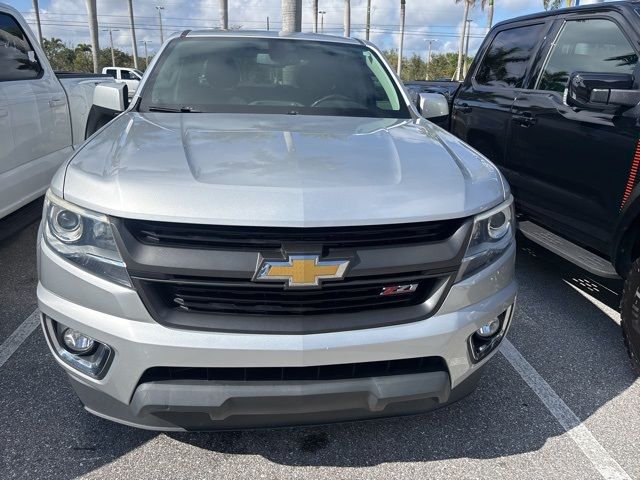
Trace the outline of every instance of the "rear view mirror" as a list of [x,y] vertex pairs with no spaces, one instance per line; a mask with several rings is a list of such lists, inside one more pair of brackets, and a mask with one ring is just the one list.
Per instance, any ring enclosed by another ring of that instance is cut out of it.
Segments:
[[87,118],[85,130],[85,139],[107,124],[121,113],[128,108],[129,103],[128,94],[128,89],[126,83],[106,83],[97,85],[94,91],[93,104]]
[[593,73],[585,72],[575,72],[570,75],[566,102],[570,106],[582,109],[594,109],[598,110],[609,109],[617,109],[621,107],[632,107],[640,103],[640,90],[634,90],[634,77],[630,74]]
[[445,116],[449,115],[449,104],[445,96],[439,93],[420,93],[418,96],[417,106],[420,113],[423,117],[428,119]]

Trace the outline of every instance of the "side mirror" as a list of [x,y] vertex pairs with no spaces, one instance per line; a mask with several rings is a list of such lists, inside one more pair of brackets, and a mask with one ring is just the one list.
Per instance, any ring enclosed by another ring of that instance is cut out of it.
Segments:
[[88,115],[85,130],[85,139],[107,124],[121,113],[128,108],[129,102],[127,85],[123,83],[106,83],[99,84],[94,88],[93,104]]
[[640,90],[634,90],[634,76],[629,74],[594,73],[584,72],[573,72],[570,76],[567,94],[566,103],[570,106],[582,109],[608,110],[623,107],[632,107],[640,103]]
[[445,96],[439,93],[420,93],[418,96],[417,107],[421,115],[425,118],[429,119],[438,117],[449,116],[449,104]]
[[100,84],[95,87],[93,99],[93,106],[113,112],[123,112],[128,106],[128,92],[127,85],[123,83],[109,83],[105,84]]

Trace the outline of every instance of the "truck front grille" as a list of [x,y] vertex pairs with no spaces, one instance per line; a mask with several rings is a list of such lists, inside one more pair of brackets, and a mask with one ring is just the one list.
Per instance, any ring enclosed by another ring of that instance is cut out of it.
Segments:
[[[165,308],[190,313],[246,315],[312,315],[349,312],[415,305],[424,302],[433,290],[439,278],[419,273],[414,275],[395,276],[386,278],[354,279],[332,284],[326,283],[321,289],[305,290],[287,290],[281,285],[256,284],[249,281],[232,282],[228,281],[205,281],[194,279],[175,278],[170,281],[141,280],[141,287],[152,297],[160,301]],[[384,287],[399,285],[417,285],[414,291],[392,295],[381,295]]]

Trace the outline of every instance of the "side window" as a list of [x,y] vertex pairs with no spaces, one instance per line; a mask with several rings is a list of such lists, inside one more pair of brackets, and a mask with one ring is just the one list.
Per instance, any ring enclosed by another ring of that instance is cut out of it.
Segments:
[[104,72],[106,72],[106,74],[112,76],[114,79],[117,78],[117,71],[114,69],[108,69]]
[[121,75],[121,79],[126,80],[130,80],[135,79],[128,70],[122,70],[120,71]]
[[595,73],[633,73],[639,57],[616,23],[605,19],[590,19],[565,22],[539,80],[538,89],[564,92],[567,85],[570,74],[577,71]]
[[0,81],[9,81],[33,79],[37,78],[43,70],[36,57],[35,52],[31,46],[24,32],[14,18],[7,14],[0,13]]
[[499,32],[494,38],[477,71],[475,79],[478,84],[488,86],[512,88],[522,88],[527,66],[543,33],[545,24],[535,24],[510,29]]

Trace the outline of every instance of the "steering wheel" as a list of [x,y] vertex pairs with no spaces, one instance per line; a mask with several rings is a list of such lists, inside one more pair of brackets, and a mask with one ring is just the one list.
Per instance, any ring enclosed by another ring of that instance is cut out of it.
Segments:
[[354,101],[350,98],[344,95],[338,94],[331,94],[317,100],[311,104],[311,107],[319,107],[322,103],[332,101],[342,101],[348,104],[354,105],[358,108],[362,108],[362,105]]

